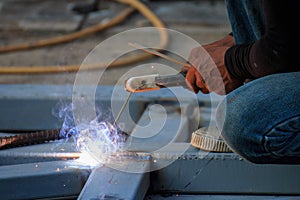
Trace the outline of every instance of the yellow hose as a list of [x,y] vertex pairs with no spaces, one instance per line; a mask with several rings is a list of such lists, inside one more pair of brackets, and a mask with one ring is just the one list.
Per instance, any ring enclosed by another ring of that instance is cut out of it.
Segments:
[[131,7],[122,12],[107,23],[103,24],[98,24],[84,29],[76,32],[52,38],[44,39],[35,42],[6,46],[0,47],[0,53],[4,53],[9,52],[27,50],[37,48],[64,43],[72,41],[80,38],[103,30],[113,26],[120,23],[126,19],[135,9]]
[[[165,28],[164,24],[161,21],[153,12],[142,3],[138,0],[116,0],[121,3],[131,5],[131,8],[127,9],[117,16],[105,24],[96,25],[92,27],[64,36],[42,40],[32,44],[25,44],[8,47],[6,47],[6,52],[16,50],[22,50],[47,46],[56,44],[64,42],[68,42],[104,29],[115,25],[121,22],[134,11],[134,9],[138,10],[139,12],[149,20],[152,25],[158,28]],[[52,73],[69,72],[73,72],[78,71],[81,65],[75,64],[76,65],[53,66],[36,66],[32,67],[24,66],[2,66],[0,69],[0,74],[31,74]],[[151,57],[153,55],[146,54],[142,54],[139,56],[129,57],[125,57],[116,61],[112,63],[109,67],[115,67],[129,64],[137,62]],[[158,29],[160,36],[160,43],[159,48],[162,49],[166,47],[168,40],[168,36],[167,32],[163,29]],[[99,63],[87,65],[84,66],[84,70],[97,69],[101,68],[106,67],[106,62],[102,63]],[[4,47],[0,49],[0,52],[4,52]]]

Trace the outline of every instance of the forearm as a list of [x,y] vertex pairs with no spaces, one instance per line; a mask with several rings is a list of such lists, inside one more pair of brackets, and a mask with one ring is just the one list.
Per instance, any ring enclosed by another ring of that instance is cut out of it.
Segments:
[[299,33],[295,25],[299,18],[299,14],[298,10],[300,5],[300,1],[290,0],[281,1],[265,0],[264,3],[264,10],[266,18],[266,34],[259,40],[250,44],[236,45],[227,50],[225,57],[225,64],[230,74],[234,77],[243,80],[248,78],[252,79],[261,77],[266,75],[280,72],[297,71],[299,70],[300,62],[298,61],[295,49],[299,48],[299,43],[298,39]]
[[[232,34],[231,33],[227,35],[223,38],[212,43],[211,43],[207,45],[214,46],[226,46],[230,47],[234,45],[235,45],[234,39]],[[205,44],[204,46],[206,46]]]

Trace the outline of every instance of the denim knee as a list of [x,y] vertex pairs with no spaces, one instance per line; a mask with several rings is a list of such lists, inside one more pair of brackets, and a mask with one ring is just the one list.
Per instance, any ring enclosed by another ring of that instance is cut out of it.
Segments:
[[294,73],[276,74],[253,81],[230,93],[218,106],[216,114],[216,119],[217,125],[223,137],[232,150],[251,162],[258,163],[300,163],[300,101],[300,72]]
[[271,153],[275,158],[298,156],[299,156],[300,159],[300,115],[296,116],[295,116],[283,121],[283,122],[278,124],[263,136],[263,144],[266,151]]

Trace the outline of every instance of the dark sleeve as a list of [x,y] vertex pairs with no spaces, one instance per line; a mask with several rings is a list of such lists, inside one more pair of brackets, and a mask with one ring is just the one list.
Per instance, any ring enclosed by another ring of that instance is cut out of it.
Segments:
[[298,54],[300,46],[300,42],[298,38],[300,35],[299,27],[298,27],[300,16],[300,0],[264,0],[263,5],[266,27],[266,33],[261,39],[253,43],[240,45],[236,45],[227,50],[225,57],[225,64],[230,74],[234,77],[243,80],[248,79],[253,79],[275,73],[285,72],[300,71],[300,54]]

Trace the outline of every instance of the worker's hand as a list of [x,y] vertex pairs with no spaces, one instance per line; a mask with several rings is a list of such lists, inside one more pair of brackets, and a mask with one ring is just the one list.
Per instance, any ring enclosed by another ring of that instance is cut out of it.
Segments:
[[186,81],[188,88],[189,89],[194,92],[197,93],[201,90],[201,92],[205,94],[209,93],[208,87],[205,83],[205,82],[198,71],[194,66],[189,66],[191,67],[185,67],[181,69],[182,72],[186,74]]
[[224,60],[225,52],[234,44],[232,36],[228,36],[223,39],[213,43],[195,48],[190,52],[189,62],[193,67],[185,67],[182,71],[186,73],[186,78],[187,84],[190,89],[196,93],[200,90],[206,94],[210,92],[214,92],[218,94],[223,95],[228,93],[235,89],[243,84],[243,81],[231,77],[225,65]]

